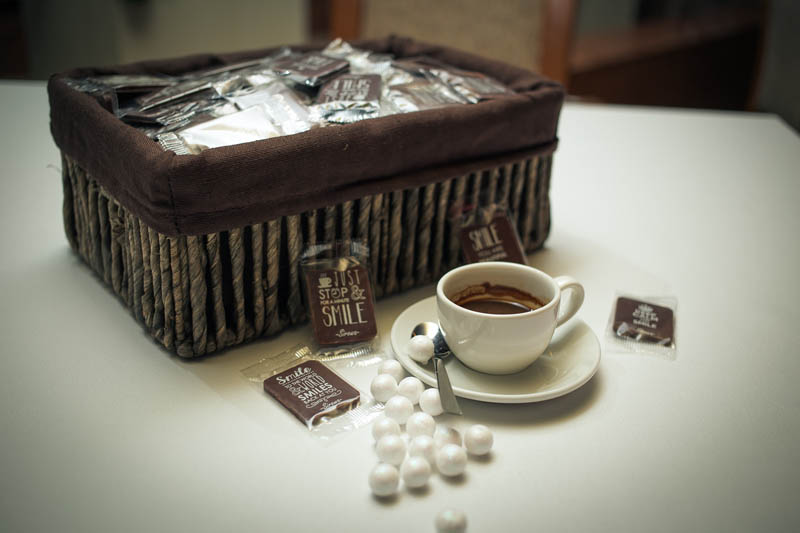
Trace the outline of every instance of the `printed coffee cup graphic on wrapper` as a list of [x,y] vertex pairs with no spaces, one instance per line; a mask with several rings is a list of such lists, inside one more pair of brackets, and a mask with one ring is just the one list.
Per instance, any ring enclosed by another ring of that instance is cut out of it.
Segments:
[[307,295],[310,318],[315,338],[319,344],[323,346],[364,341],[374,338],[377,334],[377,327],[374,312],[373,301],[368,271],[363,265],[353,264],[344,269],[311,270],[306,272],[307,280],[307,287],[312,288]]

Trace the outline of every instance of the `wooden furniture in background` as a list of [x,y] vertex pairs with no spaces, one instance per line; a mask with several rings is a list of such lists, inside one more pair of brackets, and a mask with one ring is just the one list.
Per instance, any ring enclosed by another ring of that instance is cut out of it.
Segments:
[[[539,64],[524,65],[564,84],[569,94],[587,100],[614,103],[728,109],[752,109],[758,81],[766,21],[765,2],[753,0],[751,8],[743,7],[748,2],[740,2],[734,7],[714,2],[684,4],[666,1],[639,0],[632,26],[599,32],[580,32],[576,26],[581,7],[581,0],[542,0],[540,20],[531,22],[529,32],[538,32]],[[346,39],[355,39],[362,35],[365,6],[363,0],[311,0],[312,35],[321,40],[340,36]],[[433,11],[444,7],[433,1],[427,8]]]
[[542,36],[541,72],[552,79],[558,81],[567,87],[570,74],[569,69],[569,60],[574,31],[577,6],[575,0],[547,0],[545,4]]
[[[751,107],[757,85],[765,20],[764,12],[759,9],[716,9],[700,16],[679,19],[673,18],[649,21],[625,30],[576,36],[570,47],[566,65],[558,65],[566,71],[562,80],[570,94],[610,103],[744,110]],[[563,71],[551,70],[546,61],[544,74],[561,75]]]
[[17,0],[0,0],[0,77],[7,78],[24,78],[28,69],[24,30],[21,17],[21,2]]
[[359,39],[360,34],[362,6],[360,0],[309,0],[310,35],[313,41],[327,41],[337,37],[347,40]]

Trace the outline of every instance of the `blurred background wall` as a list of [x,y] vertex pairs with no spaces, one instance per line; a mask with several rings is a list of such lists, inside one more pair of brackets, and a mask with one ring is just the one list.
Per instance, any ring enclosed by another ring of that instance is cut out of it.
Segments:
[[75,66],[113,64],[202,52],[221,52],[309,41],[325,42],[336,36],[352,39],[398,33],[467,50],[536,70],[562,82],[572,98],[599,102],[775,112],[800,130],[800,2],[793,0],[496,0],[281,0],[0,0],[0,77],[44,79],[50,74]]
[[96,66],[206,52],[225,52],[304,42],[307,38],[308,3],[301,0],[0,0],[0,13],[9,13],[17,9],[24,65],[22,76],[44,80],[52,73],[78,66]]

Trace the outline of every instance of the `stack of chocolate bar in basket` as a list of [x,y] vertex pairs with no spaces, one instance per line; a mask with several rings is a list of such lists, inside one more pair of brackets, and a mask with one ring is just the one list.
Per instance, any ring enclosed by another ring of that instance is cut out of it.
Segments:
[[428,57],[396,61],[392,56],[358,49],[338,39],[320,52],[299,52],[285,47],[265,57],[176,76],[134,75],[99,75],[88,78],[66,80],[73,88],[110,99],[114,113],[123,121],[139,129],[167,149],[179,154],[198,153],[203,150],[305,132],[309,129],[450,105],[476,103],[489,97],[511,92],[503,84],[481,73],[464,71]]

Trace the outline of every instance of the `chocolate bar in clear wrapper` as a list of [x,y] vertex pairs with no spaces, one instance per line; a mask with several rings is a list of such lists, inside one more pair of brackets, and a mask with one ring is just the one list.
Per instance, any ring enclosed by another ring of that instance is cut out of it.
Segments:
[[225,95],[250,86],[249,80],[239,75],[223,75],[212,77],[191,78],[164,88],[154,93],[145,95],[137,99],[138,111],[144,111],[175,102],[190,98],[195,99],[199,98],[220,97]]
[[304,103],[301,96],[287,87],[280,81],[257,88],[251,92],[227,97],[227,100],[233,103],[240,109],[245,109],[257,105],[263,106],[270,118],[271,122],[279,128],[286,135],[298,133],[308,130],[313,126],[313,122],[309,115],[309,109]]
[[431,69],[430,74],[436,77],[445,83],[470,103],[476,103],[488,97],[498,95],[512,92],[499,82],[485,75],[479,73],[462,71],[452,71],[444,69]]
[[431,58],[422,56],[412,60],[394,61],[393,65],[416,76],[427,79],[434,83],[439,82],[444,84],[467,102],[473,104],[490,97],[505,94],[511,94],[510,90],[498,81],[482,73],[462,70],[442,63]]
[[236,106],[226,100],[218,99],[199,99],[201,100],[182,101],[169,105],[159,106],[146,111],[126,111],[122,117],[123,121],[136,126],[150,138],[157,139],[159,135],[183,129],[217,118],[237,112]]
[[119,94],[126,93],[148,93],[174,84],[176,80],[172,77],[166,76],[136,75],[113,74],[109,75],[104,75],[94,76],[88,79],[100,85],[110,88]]
[[317,100],[318,103],[328,103],[342,101],[377,102],[380,96],[381,80],[380,76],[376,75],[364,75],[346,74],[337,77],[329,82],[321,88]]
[[349,123],[375,116],[380,111],[381,77],[376,74],[363,75],[357,74],[344,74],[337,77],[327,83],[320,89],[314,111],[320,118],[332,123]]
[[664,346],[674,346],[674,312],[672,308],[627,297],[618,297],[613,318],[612,330],[619,337],[642,343],[649,343]]
[[270,394],[296,417],[310,428],[320,423],[326,416],[331,417],[340,415],[358,405],[361,393],[349,383],[321,362],[314,360],[307,360],[263,380],[264,391]]
[[131,124],[156,125],[166,126],[166,125],[177,122],[193,114],[198,108],[198,101],[192,101],[190,102],[180,102],[168,105],[161,106],[142,111],[134,109],[125,110],[120,113],[120,118],[124,121]]
[[342,59],[328,56],[318,52],[310,52],[294,57],[290,57],[278,60],[272,64],[272,68],[280,75],[289,79],[294,82],[304,86],[316,87],[324,83],[327,79],[348,69],[349,61]]
[[337,241],[309,246],[303,253],[301,261],[307,306],[315,340],[323,347],[350,345],[367,342],[377,337],[377,326],[374,296],[368,268],[369,248],[363,241]]
[[282,135],[282,131],[270,119],[269,114],[263,105],[256,105],[247,109],[204,122],[195,126],[180,130],[177,134],[185,143],[190,153],[198,153],[205,149],[257,141]]
[[436,108],[441,106],[465,103],[463,99],[443,84],[425,79],[419,79],[408,83],[391,86],[387,92],[386,97],[389,104],[394,108],[396,113],[404,113]]
[[213,86],[211,80],[201,79],[195,79],[181,82],[171,86],[166,87],[156,92],[144,96],[137,99],[140,111],[145,111],[152,108],[169,103],[200,92],[213,90]]

